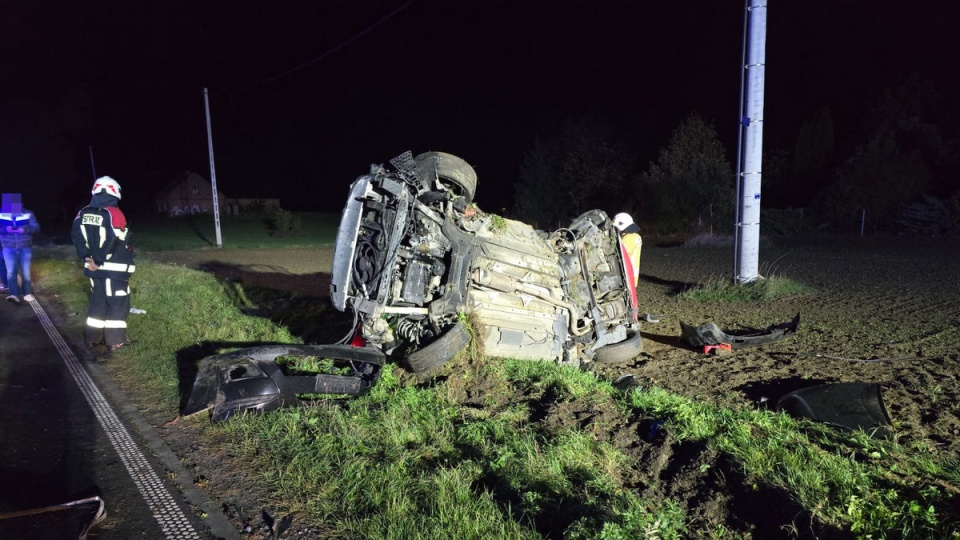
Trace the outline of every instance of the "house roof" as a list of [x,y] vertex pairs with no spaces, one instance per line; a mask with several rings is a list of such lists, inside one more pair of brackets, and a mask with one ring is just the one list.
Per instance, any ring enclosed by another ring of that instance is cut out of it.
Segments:
[[[186,184],[199,181],[210,186],[210,181],[197,173],[190,171],[186,171],[172,179],[166,184],[156,193],[154,198],[158,200],[167,198],[177,190]],[[218,186],[218,197],[228,198]]]

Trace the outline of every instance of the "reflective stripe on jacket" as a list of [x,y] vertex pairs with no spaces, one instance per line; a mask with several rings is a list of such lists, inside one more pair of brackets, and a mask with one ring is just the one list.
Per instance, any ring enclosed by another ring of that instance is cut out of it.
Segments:
[[[0,246],[7,248],[11,248],[18,249],[32,246],[32,235],[40,230],[40,228],[35,216],[30,210],[24,208],[20,213],[0,213]],[[7,231],[8,226],[16,228],[22,228],[24,232],[18,233],[12,233]]]
[[634,279],[635,285],[639,280],[639,271],[642,246],[642,239],[640,235],[636,233],[628,233],[621,236],[621,241],[628,253],[631,261],[634,275]]
[[99,268],[95,271],[84,267],[84,275],[91,278],[105,278],[124,279],[135,271],[132,246],[129,241],[129,233],[125,216],[120,209],[114,206],[101,207],[87,206],[79,212],[73,223],[71,238],[78,255],[82,261],[90,256]]

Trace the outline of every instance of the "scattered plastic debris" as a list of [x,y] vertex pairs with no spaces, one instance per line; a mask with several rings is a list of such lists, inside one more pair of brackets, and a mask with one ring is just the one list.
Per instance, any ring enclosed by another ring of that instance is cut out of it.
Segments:
[[625,374],[614,380],[612,384],[616,389],[626,392],[640,388],[640,385],[633,374]]
[[660,419],[655,421],[651,424],[645,437],[644,437],[647,442],[652,442],[661,432],[664,426],[665,420]]
[[796,333],[799,327],[800,319],[799,313],[790,321],[772,325],[765,330],[742,332],[724,332],[715,323],[708,323],[698,326],[689,325],[681,321],[681,336],[694,347],[704,347],[704,354],[712,352],[706,346],[714,346],[727,345],[731,350],[751,346],[757,346],[772,343]]

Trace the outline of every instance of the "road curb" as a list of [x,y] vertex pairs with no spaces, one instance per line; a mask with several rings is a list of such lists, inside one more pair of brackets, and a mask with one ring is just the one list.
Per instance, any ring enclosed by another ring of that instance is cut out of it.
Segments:
[[195,486],[194,477],[184,466],[155,429],[142,415],[111,378],[97,363],[87,361],[85,366],[102,390],[109,394],[111,400],[129,423],[136,429],[148,448],[156,455],[162,465],[169,471],[174,473],[172,479],[177,485],[187,501],[204,513],[203,521],[217,538],[225,540],[238,540],[242,538],[229,521],[219,505],[212,500],[207,493]]
[[[86,370],[120,413],[125,421],[135,428],[141,439],[157,458],[161,465],[172,475],[167,475],[177,486],[186,501],[202,513],[201,521],[218,540],[241,540],[242,536],[236,530],[224,513],[221,506],[212,500],[206,492],[195,486],[194,477],[181,462],[152,425],[147,421],[122,390],[97,362],[90,350],[81,342],[69,337],[69,333],[63,331],[64,326],[61,314],[54,308],[58,320],[56,324],[57,330],[71,346]],[[51,307],[55,302],[45,302],[44,304]]]

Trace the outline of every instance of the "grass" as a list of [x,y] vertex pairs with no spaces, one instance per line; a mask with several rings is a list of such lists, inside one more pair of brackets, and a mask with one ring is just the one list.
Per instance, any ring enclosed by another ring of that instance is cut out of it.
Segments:
[[[237,215],[220,215],[222,248],[288,248],[313,247],[334,244],[339,215],[310,213],[294,213],[281,211],[277,213],[252,213]],[[181,250],[216,247],[216,231],[213,215],[198,215],[175,217],[150,216],[131,219],[134,244],[138,250],[152,251]]]
[[862,432],[849,434],[808,422],[798,422],[784,415],[752,410],[732,411],[698,403],[655,389],[631,395],[631,404],[653,414],[668,416],[677,439],[683,440],[704,440],[734,458],[743,468],[748,480],[780,488],[823,522],[848,530],[863,538],[950,538],[960,534],[955,523],[940,523],[939,516],[949,514],[955,496],[959,496],[960,473],[955,464],[935,462],[917,457],[929,452],[929,448],[905,448],[894,442],[872,439]]
[[[192,381],[180,380],[195,372],[195,363],[206,356],[248,344],[265,343],[296,343],[297,339],[284,327],[277,326],[267,319],[243,315],[242,309],[246,303],[241,290],[218,281],[211,275],[187,269],[140,260],[132,284],[132,306],[147,311],[144,315],[131,314],[128,320],[129,334],[136,342],[135,350],[121,351],[114,354],[120,361],[105,363],[106,369],[138,393],[148,397],[151,407],[163,414],[175,416],[179,409],[183,385],[192,385]],[[55,291],[62,311],[81,315],[70,318],[75,335],[80,335],[85,318],[89,282],[82,274],[71,249],[36,250],[33,266],[33,279],[46,291]]]
[[[573,429],[550,431],[528,422],[529,411],[519,402],[494,414],[460,406],[441,387],[423,388],[401,385],[397,376],[386,374],[373,393],[336,407],[327,405],[241,420],[222,426],[267,475],[283,501],[291,501],[289,510],[332,526],[332,536],[363,538],[477,538],[492,534],[508,538],[538,537],[552,531],[568,538],[682,538],[707,532],[687,530],[687,517],[671,499],[645,500],[626,481],[645,465],[585,431]],[[487,390],[530,397],[549,393],[551,401],[567,401],[600,395],[614,399],[623,414],[665,418],[668,431],[681,444],[704,442],[741,466],[747,487],[780,490],[820,522],[868,538],[949,538],[956,525],[939,519],[948,512],[955,494],[948,491],[960,481],[956,467],[916,458],[917,449],[900,447],[897,443],[872,440],[863,434],[846,434],[770,412],[716,408],[654,389],[622,395],[591,374],[543,363],[499,361],[482,368],[497,373],[505,387]],[[350,508],[359,508],[365,517],[350,517]]]
[[[867,538],[957,538],[958,529],[948,516],[954,515],[960,477],[956,464],[936,462],[921,442],[905,448],[894,441],[879,441],[766,411],[720,408],[653,388],[623,394],[594,374],[544,363],[468,358],[430,384],[409,380],[399,368],[387,368],[370,394],[353,399],[321,400],[306,408],[280,410],[260,416],[247,415],[203,428],[224,437],[231,452],[243,458],[251,473],[269,485],[278,506],[315,525],[329,537],[387,539],[398,538],[648,538],[731,537],[721,524],[709,530],[693,530],[680,502],[663,496],[650,497],[639,482],[650,463],[609,443],[604,430],[575,425],[551,426],[531,420],[532,409],[577,401],[612,410],[619,419],[655,418],[663,421],[675,453],[690,445],[706,445],[742,474],[742,490],[769,490],[793,501],[817,522]],[[246,315],[243,310],[261,300],[257,295],[189,269],[146,262],[139,262],[133,293],[134,305],[148,312],[129,321],[138,346],[104,365],[140,405],[168,418],[175,415],[197,361],[210,354],[255,343],[299,341],[286,328],[264,318]],[[65,314],[84,312],[87,285],[69,252],[37,250],[34,262],[34,280],[45,293],[55,293]],[[483,378],[485,407],[462,403],[457,393]],[[72,317],[74,331],[78,333],[83,317]],[[323,362],[296,369],[323,369]]]
[[523,415],[475,416],[447,398],[442,390],[402,386],[396,376],[388,370],[372,393],[337,406],[328,404],[266,416],[250,417],[220,426],[236,440],[245,457],[254,460],[289,506],[289,511],[330,527],[330,536],[360,538],[539,538],[557,523],[572,538],[591,538],[606,527],[608,538],[632,538],[635,531],[658,531],[661,538],[682,538],[684,518],[674,503],[658,507],[624,488],[617,471],[631,459],[583,432],[571,430],[548,437],[523,421]]
[[763,278],[747,283],[735,283],[728,278],[713,278],[702,281],[695,286],[682,292],[678,295],[678,299],[705,302],[764,302],[780,297],[808,294],[814,291],[809,287],[785,277],[774,276],[767,278]]
[[506,230],[507,224],[506,219],[499,215],[491,214],[490,217],[489,226],[490,230],[496,233],[501,233]]

